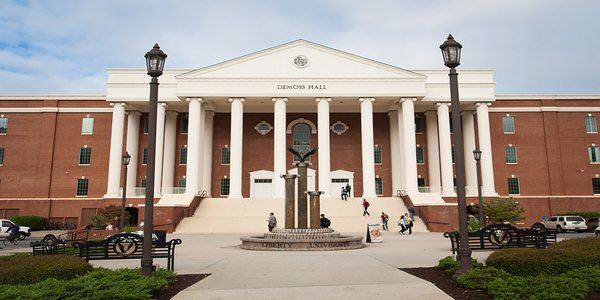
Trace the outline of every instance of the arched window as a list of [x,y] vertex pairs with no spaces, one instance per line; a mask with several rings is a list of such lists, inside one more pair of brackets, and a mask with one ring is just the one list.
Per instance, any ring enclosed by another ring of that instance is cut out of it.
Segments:
[[[304,154],[310,151],[310,139],[311,129],[306,123],[301,123],[294,126],[292,130],[293,142],[293,148],[301,154]],[[299,161],[300,158],[294,156],[294,161]]]

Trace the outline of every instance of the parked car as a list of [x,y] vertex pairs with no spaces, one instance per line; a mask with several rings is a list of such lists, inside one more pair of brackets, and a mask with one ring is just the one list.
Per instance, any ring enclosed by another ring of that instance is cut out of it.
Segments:
[[588,218],[586,222],[588,230],[588,231],[593,232],[594,232],[597,227],[598,229],[599,222],[599,218],[597,217],[590,217],[592,218]]
[[595,233],[596,237],[600,237],[600,227],[598,227],[595,229]]
[[[0,237],[5,237],[9,235],[7,232],[10,227],[14,224],[13,222],[7,219],[0,219],[1,227],[0,233]],[[31,235],[30,230],[30,228],[26,226],[20,226],[19,237],[20,241]]]
[[570,230],[580,232],[587,230],[586,222],[584,218],[580,216],[552,216],[543,222],[544,226],[548,229],[555,229],[559,232],[564,232]]

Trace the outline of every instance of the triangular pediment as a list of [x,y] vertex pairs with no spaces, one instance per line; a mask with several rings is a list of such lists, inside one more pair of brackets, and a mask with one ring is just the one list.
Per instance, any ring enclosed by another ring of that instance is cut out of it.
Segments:
[[229,78],[234,79],[253,78],[374,78],[414,79],[423,80],[427,77],[418,73],[403,69],[321,45],[301,39],[260,51],[227,61],[181,74],[177,76],[177,80],[198,80],[214,78]]

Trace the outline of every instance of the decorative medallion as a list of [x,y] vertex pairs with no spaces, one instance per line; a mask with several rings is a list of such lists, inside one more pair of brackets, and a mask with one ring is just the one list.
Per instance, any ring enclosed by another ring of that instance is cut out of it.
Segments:
[[338,135],[341,135],[346,132],[349,128],[346,124],[340,121],[338,121],[331,125],[330,128],[331,130]]
[[269,123],[265,121],[261,121],[261,122],[257,124],[254,128],[256,131],[262,135],[265,135],[269,133],[273,128]]
[[306,67],[308,64],[308,60],[306,56],[302,55],[298,55],[294,57],[293,61],[296,66],[300,68]]

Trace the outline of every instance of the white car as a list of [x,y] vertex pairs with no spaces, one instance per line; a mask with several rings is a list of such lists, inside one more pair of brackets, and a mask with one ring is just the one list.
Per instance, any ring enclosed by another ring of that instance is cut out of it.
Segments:
[[[7,237],[9,234],[7,232],[10,227],[14,224],[13,222],[7,219],[0,219],[1,227],[0,233],[0,237]],[[19,237],[20,241],[31,235],[30,230],[30,228],[26,226],[20,226]]]
[[586,231],[587,227],[586,222],[584,218],[580,216],[552,216],[543,222],[544,226],[548,229],[555,229],[559,232],[564,232],[570,230],[580,232]]

